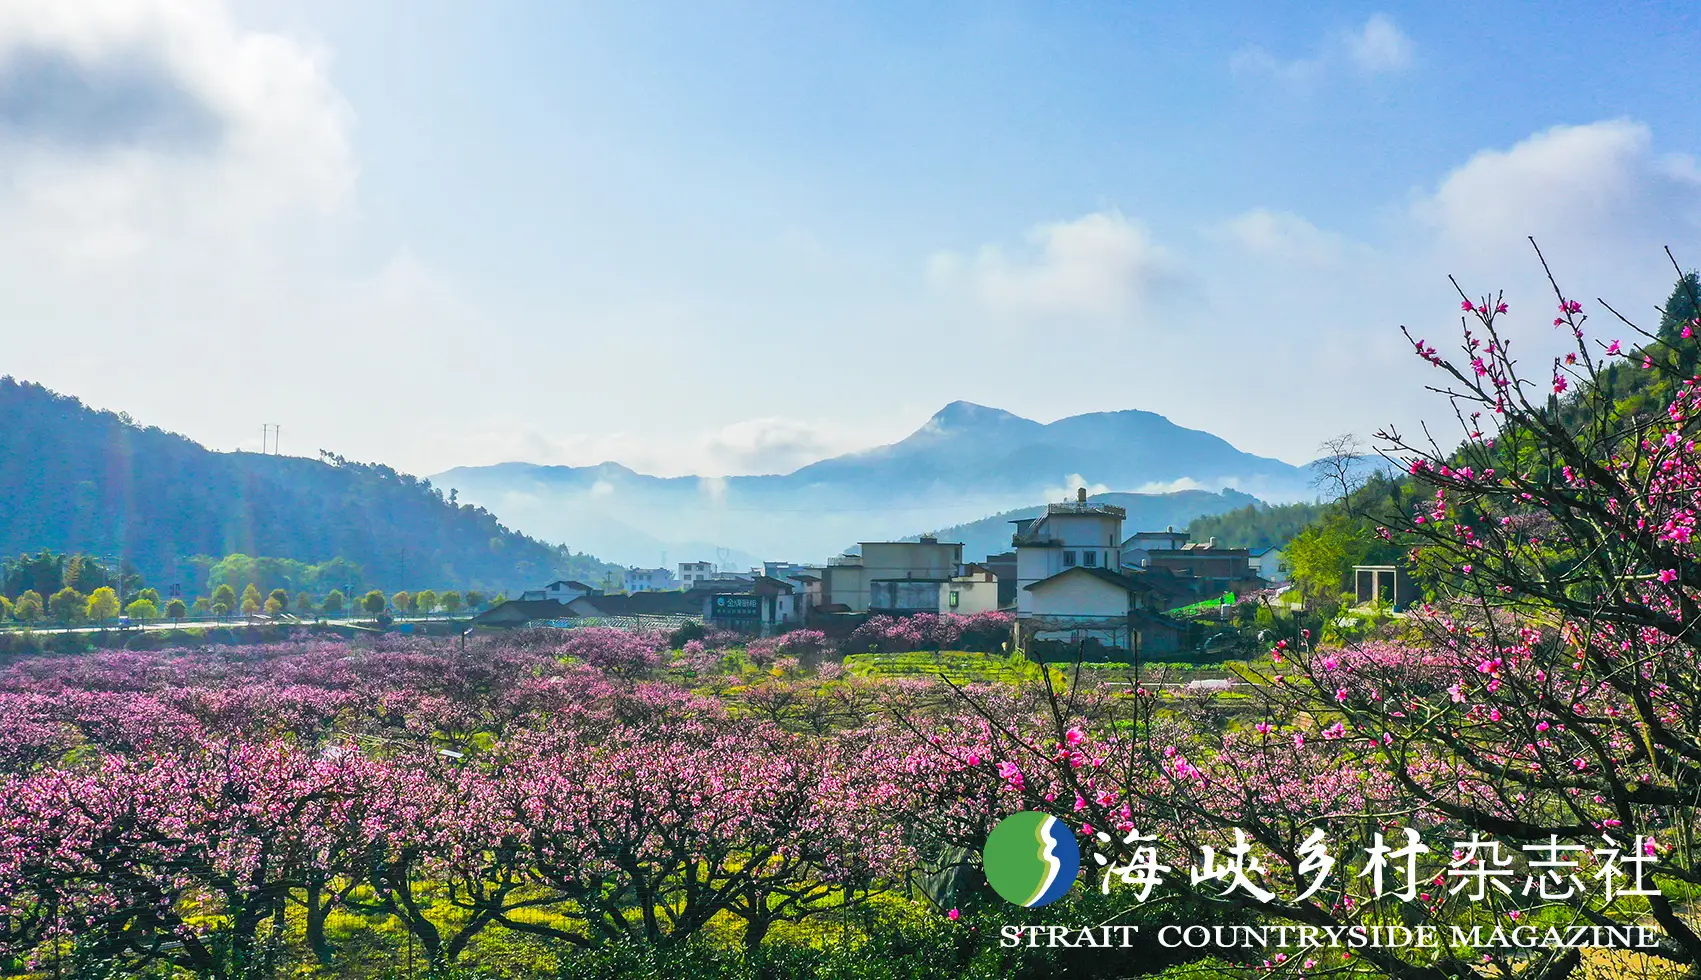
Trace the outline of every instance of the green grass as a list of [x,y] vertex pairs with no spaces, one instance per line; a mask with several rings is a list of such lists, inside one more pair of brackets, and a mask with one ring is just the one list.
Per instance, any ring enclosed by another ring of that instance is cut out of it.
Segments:
[[872,653],[847,655],[844,660],[845,670],[852,675],[873,678],[940,677],[957,684],[991,682],[1014,683],[1038,677],[1039,666],[1027,660],[1019,653],[1005,657],[989,654],[960,651],[918,652],[900,653]]

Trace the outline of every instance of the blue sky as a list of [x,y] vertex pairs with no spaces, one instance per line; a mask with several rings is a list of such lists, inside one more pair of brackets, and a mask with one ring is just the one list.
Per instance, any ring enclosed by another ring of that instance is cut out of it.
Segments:
[[[0,276],[16,322],[77,341],[8,344],[8,370],[224,448],[257,446],[261,422],[283,423],[285,452],[326,448],[423,472],[508,459],[576,463],[615,459],[657,473],[770,471],[900,437],[957,397],[1046,420],[1083,411],[1141,407],[1223,436],[1246,450],[1301,461],[1327,436],[1442,416],[1397,326],[1445,338],[1457,306],[1444,275],[1509,292],[1538,372],[1550,304],[1523,236],[1535,234],[1574,292],[1646,311],[1670,285],[1661,244],[1701,264],[1697,100],[1687,67],[1701,33],[1692,5],[1442,4],[522,4],[3,0],[0,27]],[[45,51],[76,72],[40,70]],[[204,139],[180,120],[216,120]]]

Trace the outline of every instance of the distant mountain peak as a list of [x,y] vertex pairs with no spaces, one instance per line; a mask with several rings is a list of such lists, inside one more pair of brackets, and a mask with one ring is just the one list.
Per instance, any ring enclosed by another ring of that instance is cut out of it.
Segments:
[[932,416],[929,421],[948,425],[971,424],[1008,420],[1028,421],[1007,411],[963,400],[956,400],[946,405]]

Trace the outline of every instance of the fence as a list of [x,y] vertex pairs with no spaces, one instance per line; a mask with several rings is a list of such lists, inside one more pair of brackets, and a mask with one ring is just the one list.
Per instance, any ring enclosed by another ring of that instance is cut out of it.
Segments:
[[656,630],[671,631],[690,623],[703,624],[703,617],[686,614],[643,614],[641,615],[594,617],[579,617],[536,621],[536,625],[567,629],[591,627],[609,627],[632,631]]

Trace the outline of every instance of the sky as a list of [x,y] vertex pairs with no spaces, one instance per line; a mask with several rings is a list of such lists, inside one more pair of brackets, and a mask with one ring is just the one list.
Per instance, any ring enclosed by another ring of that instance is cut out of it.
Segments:
[[1301,463],[1328,437],[1446,420],[1400,326],[1444,349],[1459,335],[1457,280],[1473,296],[1504,289],[1518,350],[1534,376],[1556,349],[1552,296],[1529,237],[1604,338],[1617,335],[1597,297],[1646,323],[1676,277],[1662,248],[1701,265],[1701,99],[1691,81],[1701,13],[1693,4],[979,3],[456,3],[433,0],[0,0],[0,369],[222,449],[259,449],[263,423],[280,425],[282,452],[383,461],[417,474],[510,460],[588,465],[610,459],[656,475],[782,472],[820,457],[901,439],[949,401],[964,399],[1045,421],[1083,412],[1144,408],[1248,450]]

